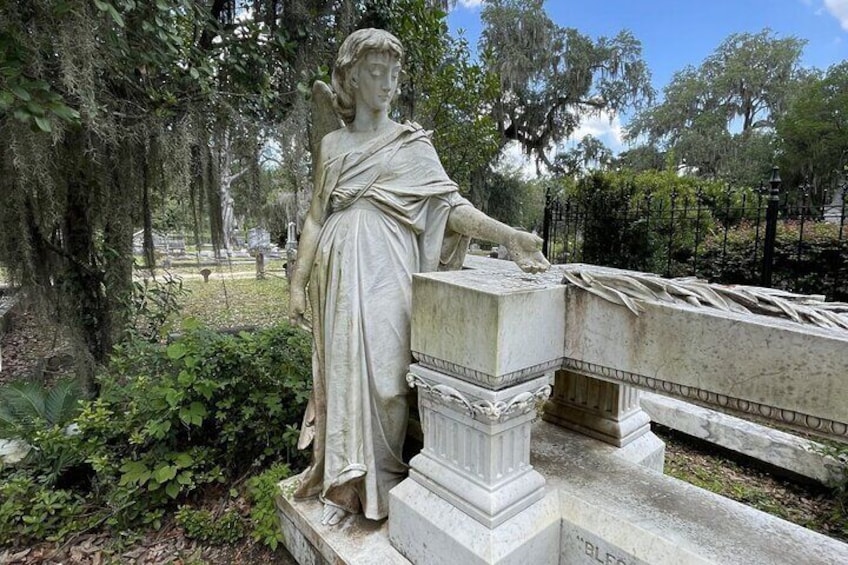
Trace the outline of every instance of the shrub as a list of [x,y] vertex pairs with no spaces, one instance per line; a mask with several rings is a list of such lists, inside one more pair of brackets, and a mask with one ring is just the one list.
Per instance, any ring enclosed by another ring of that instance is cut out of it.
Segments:
[[[192,326],[180,339],[166,345],[134,340],[117,348],[108,371],[99,377],[101,395],[96,399],[82,402],[79,414],[73,420],[80,433],[69,435],[56,426],[40,430],[25,439],[42,453],[69,453],[71,462],[57,478],[49,459],[17,470],[0,469],[0,483],[12,489],[0,507],[0,544],[51,537],[60,538],[76,530],[77,507],[86,508],[87,523],[100,523],[123,530],[147,523],[158,528],[166,510],[206,485],[233,480],[283,458],[291,459],[297,439],[297,428],[309,391],[311,357],[309,335],[301,330],[285,326],[232,336]],[[56,519],[42,520],[27,500],[37,496],[69,503],[67,511],[49,514]],[[37,530],[31,523],[40,520]]]
[[[848,240],[844,237],[840,240],[838,226],[822,222],[805,224],[799,256],[800,224],[796,222],[779,222],[777,229],[773,267],[772,286],[794,292],[809,294],[826,294],[829,300],[848,301]],[[760,241],[756,242],[756,228],[748,223],[728,230],[726,247],[723,234],[708,238],[699,252],[697,260],[697,275],[708,280],[730,284],[760,285],[761,280],[763,247],[761,226]],[[691,274],[693,266],[691,261],[674,274]]]
[[277,486],[279,482],[290,476],[291,472],[288,465],[282,464],[276,464],[260,474],[250,478],[247,482],[247,490],[248,498],[251,504],[250,519],[252,526],[252,538],[274,550],[284,541],[277,514],[275,499],[277,492]]
[[582,239],[582,254],[575,259],[588,263],[657,272],[664,272],[670,255],[674,261],[685,260],[696,241],[713,227],[720,207],[728,215],[724,202],[735,202],[742,197],[733,192],[727,192],[720,183],[700,181],[666,172],[647,172],[635,174],[628,171],[618,173],[598,172],[581,179],[568,195],[581,220],[581,225],[573,229]]
[[175,522],[184,529],[187,537],[215,544],[235,543],[245,536],[245,523],[240,514],[235,509],[228,509],[218,514],[206,509],[195,509],[188,506],[181,506],[175,514]]

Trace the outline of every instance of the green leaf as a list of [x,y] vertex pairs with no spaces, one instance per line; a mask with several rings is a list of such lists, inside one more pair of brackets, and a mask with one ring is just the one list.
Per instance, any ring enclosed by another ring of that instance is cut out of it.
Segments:
[[195,381],[196,377],[191,373],[187,371],[183,370],[179,374],[177,379],[179,384],[185,386],[189,386]]
[[108,6],[108,10],[112,18],[119,27],[123,28],[125,24],[123,18],[113,6],[110,3]]
[[191,466],[194,462],[193,458],[189,454],[185,453],[180,453],[174,458],[174,462],[177,468],[185,468]]
[[35,124],[39,129],[45,133],[49,133],[54,130],[50,125],[50,120],[47,119],[40,116],[32,116],[35,120]]
[[184,395],[175,389],[170,388],[165,391],[165,399],[171,408],[175,408]]
[[63,104],[58,104],[51,108],[54,115],[63,120],[70,122],[76,122],[80,120],[80,115],[78,111]]
[[108,10],[110,6],[108,3],[101,0],[94,0],[94,3],[98,9],[99,10],[104,12]]
[[193,67],[188,71],[193,79],[198,79],[199,77],[199,73],[197,69]]
[[77,381],[73,380],[64,380],[57,383],[47,392],[45,400],[45,416],[47,421],[52,425],[63,425],[70,421],[78,410],[80,400],[82,397],[82,392]]
[[170,482],[165,488],[165,492],[170,498],[175,499],[179,495],[180,487],[177,482]]
[[170,344],[167,348],[166,352],[169,359],[176,360],[182,358],[186,353],[186,347],[183,343],[179,342],[175,342]]
[[18,85],[14,85],[10,87],[11,92],[20,99],[26,102],[30,101],[32,98],[29,92]]
[[7,108],[13,104],[15,98],[11,92],[6,91],[2,91],[0,94],[0,108]]
[[128,461],[121,466],[120,471],[123,473],[120,480],[120,485],[133,484],[143,485],[150,478],[151,474],[148,468],[144,463],[136,461]]
[[192,402],[190,406],[181,408],[179,418],[186,424],[193,424],[199,426],[202,424],[204,418],[207,414],[207,409],[201,402]]
[[182,471],[177,477],[177,482],[182,485],[186,486],[192,484],[192,473],[189,471]]
[[171,480],[176,477],[177,471],[177,467],[170,465],[163,465],[155,470],[152,476],[158,483],[163,484]]
[[199,382],[194,385],[194,389],[207,400],[211,400],[215,385],[209,382]]

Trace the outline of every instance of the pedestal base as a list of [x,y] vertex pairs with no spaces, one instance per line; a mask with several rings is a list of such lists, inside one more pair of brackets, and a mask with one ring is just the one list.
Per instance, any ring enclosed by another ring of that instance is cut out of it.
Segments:
[[490,529],[435,494],[412,479],[407,479],[390,492],[390,510],[389,537],[393,546],[410,561],[418,565],[440,565],[451,564],[474,565],[553,565],[559,562],[560,523],[559,506],[556,492],[547,492],[543,498],[495,528]]
[[280,483],[279,487],[281,494],[275,497],[286,549],[290,552],[299,565],[412,565],[389,544],[387,520],[374,522],[361,515],[349,516],[336,526],[320,525],[323,506],[317,499],[293,500],[291,494],[296,489],[299,478],[293,477]]

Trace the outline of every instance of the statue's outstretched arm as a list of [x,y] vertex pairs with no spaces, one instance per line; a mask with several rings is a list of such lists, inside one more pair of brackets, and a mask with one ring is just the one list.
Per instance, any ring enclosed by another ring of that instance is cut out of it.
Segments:
[[541,252],[542,240],[537,236],[523,231],[517,230],[490,217],[470,205],[463,205],[452,208],[448,221],[448,227],[453,231],[472,237],[497,243],[506,246],[514,262],[525,272],[536,273],[545,271],[551,266]]

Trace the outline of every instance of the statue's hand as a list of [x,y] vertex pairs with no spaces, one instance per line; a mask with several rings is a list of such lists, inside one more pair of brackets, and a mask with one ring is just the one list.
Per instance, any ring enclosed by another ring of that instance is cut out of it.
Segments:
[[550,263],[546,260],[541,251],[542,245],[542,238],[527,232],[515,230],[510,236],[506,245],[511,258],[524,272],[533,273],[545,272],[550,267]]
[[311,329],[305,318],[306,306],[306,298],[304,289],[300,288],[292,288],[290,292],[289,317],[289,321],[290,325],[308,330],[312,330]]

